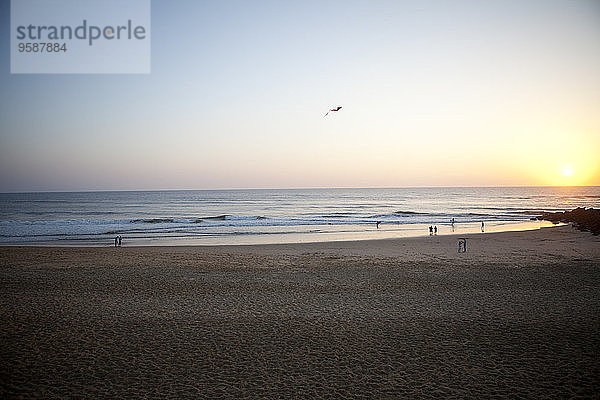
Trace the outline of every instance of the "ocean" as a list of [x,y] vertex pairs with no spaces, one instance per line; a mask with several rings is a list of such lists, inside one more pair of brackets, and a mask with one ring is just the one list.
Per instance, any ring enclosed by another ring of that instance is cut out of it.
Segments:
[[429,226],[436,226],[439,235],[481,232],[482,221],[486,232],[534,229],[553,225],[548,222],[530,220],[542,211],[559,211],[582,207],[600,207],[600,187],[505,187],[483,188],[402,188],[235,190],[143,191],[68,192],[44,193],[0,193],[0,244],[11,245],[17,244],[103,246],[113,245],[115,236],[122,235],[124,245],[167,245],[287,243],[388,238],[429,235]]

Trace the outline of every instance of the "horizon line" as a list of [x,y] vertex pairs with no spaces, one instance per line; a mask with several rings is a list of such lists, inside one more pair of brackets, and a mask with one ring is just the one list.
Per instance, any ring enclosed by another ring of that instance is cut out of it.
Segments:
[[455,188],[459,189],[470,188],[565,188],[588,187],[600,187],[600,185],[493,185],[485,186],[467,185],[457,186],[432,185],[428,186],[369,186],[347,187],[343,186],[325,187],[289,187],[271,188],[267,187],[263,188],[227,188],[181,189],[170,188],[164,189],[96,189],[64,190],[42,190],[20,191],[0,191],[0,194],[23,194],[46,193],[90,193],[113,192],[153,192],[198,191],[224,191],[279,190],[316,190],[339,189],[424,189],[447,188]]

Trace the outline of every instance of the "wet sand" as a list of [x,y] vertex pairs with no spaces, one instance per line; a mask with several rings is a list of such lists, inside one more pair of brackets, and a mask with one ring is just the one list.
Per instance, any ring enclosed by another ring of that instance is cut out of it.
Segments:
[[600,397],[600,237],[566,227],[530,231],[470,235],[468,253],[457,253],[457,237],[445,236],[389,240],[258,246],[75,248],[0,247],[0,398],[104,397],[193,398],[537,398]]

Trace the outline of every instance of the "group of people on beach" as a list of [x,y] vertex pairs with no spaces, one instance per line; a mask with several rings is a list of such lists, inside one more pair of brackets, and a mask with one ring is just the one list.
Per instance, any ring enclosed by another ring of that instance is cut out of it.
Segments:
[[122,243],[122,237],[119,235],[114,238],[114,242],[115,248],[118,247],[120,247]]
[[[438,230],[437,226],[429,226],[429,234],[432,235],[437,235]],[[452,229],[453,233],[454,232],[455,218],[452,218],[450,222]],[[485,232],[485,225],[483,220],[481,223],[481,232]],[[465,243],[465,247],[466,249],[466,245]]]
[[[430,235],[437,235],[438,231],[438,230],[437,226],[429,226],[428,230]],[[452,218],[450,222],[450,223],[452,227],[452,231],[454,232],[455,218]],[[485,225],[483,221],[481,223],[481,232],[485,232]],[[381,224],[381,221],[377,221],[376,224],[377,229],[379,229],[379,225]],[[466,242],[465,244],[465,249],[466,247]]]

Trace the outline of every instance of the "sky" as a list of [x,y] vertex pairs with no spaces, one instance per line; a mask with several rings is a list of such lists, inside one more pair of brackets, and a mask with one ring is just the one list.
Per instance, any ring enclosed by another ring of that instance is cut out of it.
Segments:
[[[600,185],[600,2],[594,0],[494,1],[216,1],[152,0],[151,74],[10,74],[10,1],[0,0],[0,192],[31,191],[339,187],[582,185]],[[325,111],[340,104],[343,109],[324,118]]]

